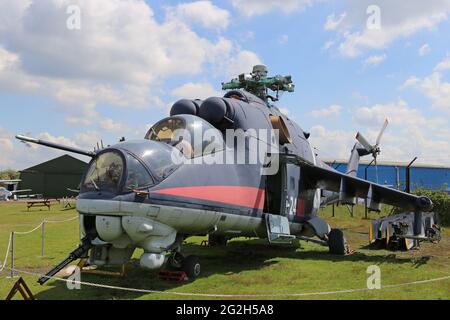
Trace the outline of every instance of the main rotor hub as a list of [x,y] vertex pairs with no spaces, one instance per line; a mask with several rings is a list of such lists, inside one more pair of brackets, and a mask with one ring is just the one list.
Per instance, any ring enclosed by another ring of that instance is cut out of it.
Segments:
[[[226,83],[222,83],[222,90],[230,90],[243,89],[257,96],[266,102],[270,98],[274,101],[279,101],[279,92],[294,92],[295,86],[292,81],[292,77],[290,75],[284,76],[279,75],[272,77],[267,77],[268,73],[268,68],[264,65],[255,65],[252,70],[252,73],[248,74],[241,74],[236,78]],[[268,90],[276,91],[276,98],[273,97],[268,94]]]

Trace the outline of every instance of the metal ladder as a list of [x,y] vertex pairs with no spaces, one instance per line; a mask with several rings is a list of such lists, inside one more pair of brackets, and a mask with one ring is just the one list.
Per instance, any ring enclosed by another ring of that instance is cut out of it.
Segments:
[[295,236],[290,234],[289,222],[286,216],[276,215],[266,213],[265,215],[268,239],[270,244],[291,244],[296,238]]

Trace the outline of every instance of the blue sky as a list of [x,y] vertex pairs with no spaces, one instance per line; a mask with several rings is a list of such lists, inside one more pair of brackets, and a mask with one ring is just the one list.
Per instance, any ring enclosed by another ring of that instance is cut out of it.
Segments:
[[[129,139],[143,137],[148,126],[166,116],[171,103],[185,96],[202,98],[220,93],[220,84],[240,72],[250,72],[252,64],[265,63],[273,74],[292,74],[297,92],[282,96],[279,106],[305,130],[312,132],[311,141],[324,158],[342,159],[347,157],[354,142],[355,132],[360,131],[373,141],[386,116],[391,122],[382,143],[382,160],[406,161],[417,155],[421,162],[450,164],[450,18],[450,0],[380,1],[287,0],[282,3],[270,0],[187,1],[78,0],[74,1],[36,0],[4,0],[0,5],[0,95],[0,169],[9,168],[22,169],[59,154],[40,148],[31,149],[13,139],[14,134],[23,133],[91,149],[100,138],[111,145],[124,135]],[[369,5],[377,5],[380,11],[380,29],[368,31],[366,22],[372,15],[365,11]],[[66,23],[71,14],[66,11],[68,6],[75,4],[80,10],[80,29],[68,30]]]

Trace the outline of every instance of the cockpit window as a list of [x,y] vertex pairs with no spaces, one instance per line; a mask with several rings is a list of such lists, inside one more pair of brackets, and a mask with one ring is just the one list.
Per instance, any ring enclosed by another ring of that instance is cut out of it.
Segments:
[[154,127],[152,127],[147,135],[146,139],[157,141],[166,142],[170,142],[174,140],[174,132],[179,129],[185,129],[185,123],[182,119],[176,118],[170,118],[156,124]]
[[210,124],[201,118],[190,115],[183,115],[166,118],[155,125],[147,132],[146,139],[164,142],[176,148],[187,158],[191,158],[208,155],[224,149],[224,143],[222,133]]
[[183,158],[178,150],[162,144],[158,148],[154,148],[146,151],[141,158],[147,163],[149,163],[152,172],[155,177],[159,180],[163,180],[176,170],[183,162]]
[[93,160],[84,180],[83,187],[88,190],[117,192],[122,175],[124,166],[122,158],[117,152],[108,152],[101,154]]
[[153,179],[145,168],[137,159],[130,155],[127,155],[127,178],[124,189],[125,192],[130,192],[136,189],[142,189],[150,186],[154,184],[154,180]]
[[[118,147],[130,155],[134,159],[139,159],[139,163],[145,164],[145,168],[137,167],[135,171],[140,171],[143,176],[142,170],[148,169],[153,178],[155,183],[166,178],[184,163],[185,159],[178,149],[174,148],[169,145],[164,143],[146,140],[138,140],[134,141],[121,142]],[[131,165],[139,165],[135,162],[131,162]],[[141,178],[142,181],[145,181],[145,178]],[[128,163],[131,160],[127,160]]]

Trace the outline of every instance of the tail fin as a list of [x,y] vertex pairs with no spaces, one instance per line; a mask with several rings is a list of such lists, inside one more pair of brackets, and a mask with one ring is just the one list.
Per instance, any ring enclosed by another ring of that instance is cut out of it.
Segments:
[[367,150],[358,142],[354,144],[354,146],[351,152],[351,153],[347,166],[346,174],[356,177],[357,175],[360,159],[363,156],[371,154],[371,152]]

